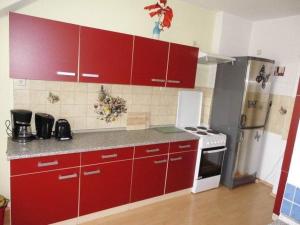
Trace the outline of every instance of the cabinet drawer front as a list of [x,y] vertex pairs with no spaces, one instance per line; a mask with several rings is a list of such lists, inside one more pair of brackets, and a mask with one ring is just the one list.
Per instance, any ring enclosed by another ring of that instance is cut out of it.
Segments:
[[133,147],[128,147],[124,148],[112,149],[106,150],[102,150],[84,153],[82,153],[82,165],[96,164],[98,163],[116,161],[121,160],[132,159],[133,157]]
[[162,144],[157,144],[149,145],[139,146],[135,147],[135,152],[134,157],[137,158],[151,156],[157,155],[166,154],[168,153],[169,145],[169,143],[166,143]]
[[193,150],[197,150],[198,146],[198,141],[196,140],[189,140],[191,141],[186,141],[174,142],[170,144],[170,153],[179,152],[189,151]]
[[51,170],[64,168],[75,167],[80,166],[80,154],[75,153],[77,154],[68,154],[51,156],[22,159],[12,160],[10,164],[11,166],[11,175],[17,175],[31,173],[46,171]]

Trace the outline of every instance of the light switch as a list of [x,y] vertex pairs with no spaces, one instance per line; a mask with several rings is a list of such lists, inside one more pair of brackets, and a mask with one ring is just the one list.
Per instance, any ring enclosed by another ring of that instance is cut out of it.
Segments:
[[26,80],[24,79],[18,79],[16,80],[15,81],[15,87],[24,88],[26,87]]

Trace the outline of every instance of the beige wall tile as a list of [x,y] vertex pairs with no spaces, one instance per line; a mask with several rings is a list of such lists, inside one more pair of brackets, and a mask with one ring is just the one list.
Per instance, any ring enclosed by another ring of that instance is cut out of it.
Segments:
[[87,104],[87,100],[88,96],[87,92],[75,92],[74,100],[74,104]]
[[60,98],[60,103],[63,104],[75,104],[75,93],[71,91],[61,91],[59,96]]
[[75,85],[79,84],[78,83],[72,82],[59,82],[60,84],[61,91],[74,91],[75,89]]
[[59,91],[61,90],[61,86],[60,82],[56,81],[47,81],[45,85],[46,90],[49,91]]
[[47,104],[47,102],[48,92],[43,90],[30,90],[30,103],[31,105],[42,104]]
[[14,90],[14,103],[17,104],[29,104],[30,102],[30,91],[25,89],[18,89]]
[[27,83],[29,83],[29,89],[32,90],[46,90],[46,81],[35,80],[31,80]]
[[136,95],[132,95],[132,104],[137,105],[149,105],[150,102],[151,104],[151,95],[146,95],[138,94],[134,94]]

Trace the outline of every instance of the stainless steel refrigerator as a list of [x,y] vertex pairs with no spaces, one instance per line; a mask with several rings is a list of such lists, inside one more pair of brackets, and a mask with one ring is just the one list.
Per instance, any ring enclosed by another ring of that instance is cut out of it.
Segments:
[[262,137],[271,104],[269,99],[270,93],[272,76],[274,68],[274,61],[272,60],[253,57],[236,57],[235,63],[218,64],[213,99],[210,123],[212,128],[224,133],[227,135],[227,146],[228,150],[225,156],[221,179],[223,184],[231,188],[241,185],[254,182],[261,162],[262,154]]

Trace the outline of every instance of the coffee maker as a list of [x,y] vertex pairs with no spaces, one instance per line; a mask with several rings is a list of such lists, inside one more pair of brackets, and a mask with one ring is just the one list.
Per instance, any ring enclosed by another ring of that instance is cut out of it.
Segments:
[[37,138],[40,139],[47,139],[51,138],[53,125],[54,125],[54,118],[52,115],[44,113],[36,113],[35,116],[36,134]]
[[31,128],[31,122],[32,112],[27,110],[11,110],[12,131],[12,140],[16,142],[23,143],[29,142],[29,141],[33,140],[34,136],[32,135]]

